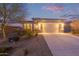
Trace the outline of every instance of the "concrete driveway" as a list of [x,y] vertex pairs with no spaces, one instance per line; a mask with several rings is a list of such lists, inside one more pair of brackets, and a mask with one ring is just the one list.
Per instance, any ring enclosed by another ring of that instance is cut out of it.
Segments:
[[79,56],[79,37],[71,35],[72,34],[67,34],[61,33],[63,34],[43,34],[44,37],[47,43],[49,48],[54,56]]

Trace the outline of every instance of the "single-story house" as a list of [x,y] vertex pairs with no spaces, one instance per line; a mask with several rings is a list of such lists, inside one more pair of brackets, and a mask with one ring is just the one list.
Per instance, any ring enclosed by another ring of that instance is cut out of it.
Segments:
[[32,17],[33,21],[30,21],[24,22],[24,27],[25,29],[29,29],[34,30],[34,29],[39,31],[39,33],[63,33],[64,31],[65,23],[65,19],[56,19],[42,18],[33,18]]

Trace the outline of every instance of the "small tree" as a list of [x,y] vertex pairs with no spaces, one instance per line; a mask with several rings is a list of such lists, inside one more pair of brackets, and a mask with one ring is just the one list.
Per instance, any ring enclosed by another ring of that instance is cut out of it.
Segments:
[[24,8],[24,4],[20,4],[6,3],[1,3],[0,6],[0,19],[2,22],[1,29],[2,27],[3,38],[6,39],[6,35],[5,30],[6,26],[5,28],[6,24],[6,23],[11,22],[19,22],[23,21],[24,17],[25,19],[26,14],[26,10],[24,10],[23,6]]

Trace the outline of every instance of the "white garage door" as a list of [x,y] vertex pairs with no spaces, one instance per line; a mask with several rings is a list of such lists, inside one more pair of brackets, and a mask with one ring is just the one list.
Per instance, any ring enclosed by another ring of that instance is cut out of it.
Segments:
[[45,30],[45,32],[50,33],[58,33],[59,31],[59,24],[55,23],[46,23]]

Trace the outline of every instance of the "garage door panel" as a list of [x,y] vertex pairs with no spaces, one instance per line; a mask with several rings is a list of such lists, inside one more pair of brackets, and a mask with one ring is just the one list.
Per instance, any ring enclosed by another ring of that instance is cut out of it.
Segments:
[[47,33],[54,33],[58,32],[58,28],[57,24],[52,24],[54,23],[50,24],[46,24],[45,29]]

